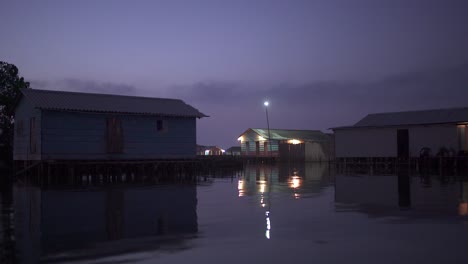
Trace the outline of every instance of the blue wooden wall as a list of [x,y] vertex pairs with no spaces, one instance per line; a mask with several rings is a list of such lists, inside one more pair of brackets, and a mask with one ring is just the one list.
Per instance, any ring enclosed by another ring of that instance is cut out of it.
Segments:
[[[14,147],[13,154],[14,160],[41,160],[41,119],[42,115],[40,110],[35,108],[23,97],[18,104],[15,110],[14,139]],[[36,126],[34,130],[34,136],[36,139],[36,152],[31,154],[30,147],[30,119],[35,117],[35,122]],[[22,131],[17,131],[21,123],[22,125]]]
[[[121,159],[148,159],[171,158],[194,158],[196,150],[196,118],[159,117],[153,116],[125,115],[86,113],[55,111],[44,111],[42,113],[42,159],[74,159],[78,160]],[[107,140],[107,118],[115,117],[121,120],[122,124],[124,141],[123,153],[114,154],[108,153],[106,148]],[[163,119],[168,130],[157,132],[157,120]]]

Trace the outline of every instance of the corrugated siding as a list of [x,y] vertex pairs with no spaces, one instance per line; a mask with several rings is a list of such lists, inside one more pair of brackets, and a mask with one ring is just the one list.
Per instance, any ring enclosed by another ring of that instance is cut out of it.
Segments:
[[[258,134],[252,131],[250,131],[242,135],[241,150],[241,154],[243,155],[247,155],[247,141],[249,146],[248,151],[249,151],[248,155],[252,155],[252,156],[256,154],[256,142],[260,142],[259,147],[259,152],[260,156],[264,156],[265,154],[264,142],[268,142],[268,140],[262,140],[260,139]],[[276,153],[277,155],[278,149],[278,141],[275,140],[271,140],[271,151]]]
[[[31,105],[29,101],[24,98],[20,100],[20,101],[16,109],[15,115],[14,138],[14,148],[13,152],[14,160],[41,160],[41,120],[42,116],[40,110],[35,108]],[[33,130],[34,132],[33,138],[36,143],[36,149],[35,153],[31,153],[30,137],[31,125],[31,118],[34,118],[34,122],[35,126]]]
[[[195,156],[196,140],[196,118],[163,118],[149,116],[99,114],[93,114],[51,111],[43,111],[43,159],[146,159],[169,158],[191,158]],[[107,119],[113,117],[121,120],[123,138],[123,153],[107,153],[107,138],[106,133]],[[161,119],[165,119],[168,127],[167,131],[157,132],[157,121]]]

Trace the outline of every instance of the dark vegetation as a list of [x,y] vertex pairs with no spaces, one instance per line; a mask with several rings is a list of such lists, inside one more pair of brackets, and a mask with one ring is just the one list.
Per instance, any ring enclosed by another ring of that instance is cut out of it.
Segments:
[[20,90],[28,88],[30,84],[23,79],[25,78],[18,76],[19,70],[15,65],[2,61],[0,61],[0,170],[11,167],[12,161],[13,144],[14,122],[14,112],[15,104],[20,94]]

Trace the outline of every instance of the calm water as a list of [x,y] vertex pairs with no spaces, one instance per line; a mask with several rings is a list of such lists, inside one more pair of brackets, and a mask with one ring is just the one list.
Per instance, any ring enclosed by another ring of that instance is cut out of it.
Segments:
[[339,175],[326,166],[297,164],[288,166],[250,166],[228,178],[202,178],[197,185],[185,184],[149,185],[133,184],[120,184],[90,187],[58,186],[44,188],[24,183],[16,183],[11,189],[3,190],[1,195],[0,262],[35,263],[39,262],[114,263],[385,263],[468,263],[467,246],[468,242],[468,183],[460,177],[389,175]]

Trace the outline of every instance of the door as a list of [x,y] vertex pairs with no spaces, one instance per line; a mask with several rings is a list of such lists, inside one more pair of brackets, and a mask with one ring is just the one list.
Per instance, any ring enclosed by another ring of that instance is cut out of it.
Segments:
[[260,152],[260,142],[258,141],[254,142],[256,143],[256,149],[255,147],[256,151],[256,156],[258,156]]
[[405,158],[405,159],[409,157],[409,134],[408,129],[400,129],[398,130],[397,131],[397,152],[398,158]]
[[121,120],[117,118],[108,118],[107,121],[107,152],[110,153],[123,153],[123,131],[122,127]]

